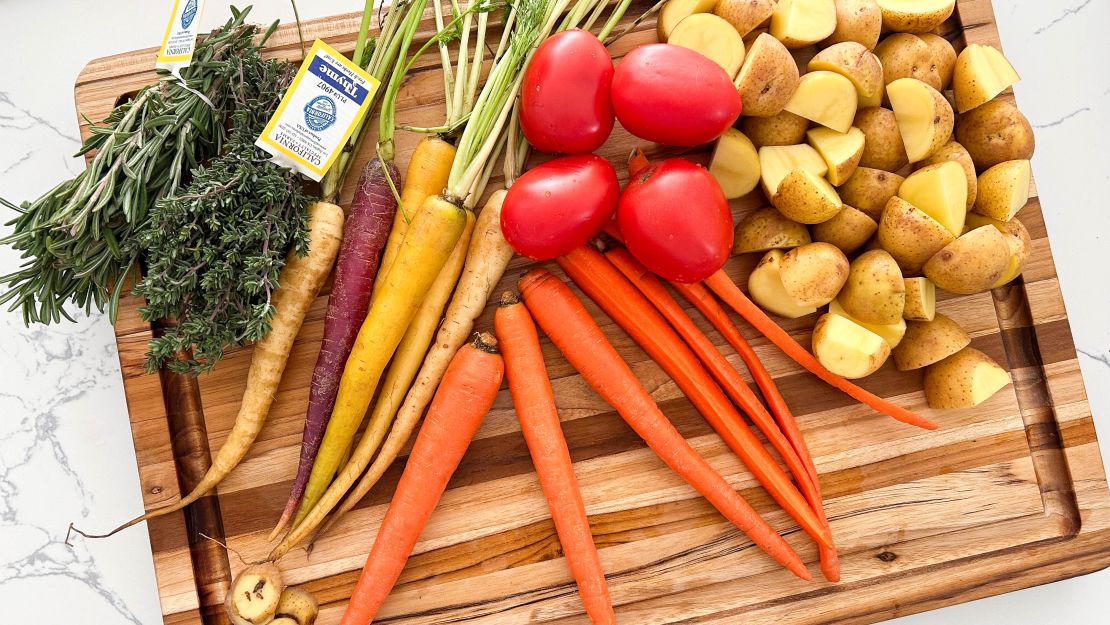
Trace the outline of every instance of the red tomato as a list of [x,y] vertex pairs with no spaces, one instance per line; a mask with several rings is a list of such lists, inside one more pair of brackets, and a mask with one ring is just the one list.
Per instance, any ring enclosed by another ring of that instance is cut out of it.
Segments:
[[575,29],[553,35],[539,46],[524,75],[521,93],[520,121],[522,130],[529,143],[540,151],[556,153],[581,154],[592,152],[603,144],[613,129],[614,119],[610,90],[614,72],[612,61],[605,46],[592,33]]
[[633,135],[649,141],[676,146],[692,146],[707,143],[715,139],[733,124],[741,112],[741,101],[737,90],[724,69],[708,58],[687,48],[666,44],[650,44],[636,48],[618,63],[612,83],[612,100],[617,119]]
[[599,232],[612,216],[619,196],[619,183],[613,166],[605,159],[592,154],[561,157],[541,164],[519,177],[509,189],[502,206],[501,225],[503,236],[518,254],[541,260],[551,259],[566,254],[584,244]]
[[655,273],[669,280],[690,283],[705,279],[722,267],[729,256],[733,243],[733,227],[729,205],[718,183],[704,167],[681,158],[671,158],[639,170],[631,179],[620,198],[617,211],[617,221],[627,246],[634,256]]

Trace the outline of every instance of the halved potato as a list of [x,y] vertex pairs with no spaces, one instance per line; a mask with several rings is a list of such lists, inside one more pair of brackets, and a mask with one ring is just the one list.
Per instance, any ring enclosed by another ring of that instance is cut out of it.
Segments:
[[967,225],[970,230],[986,225],[990,225],[996,228],[1005,236],[1010,252],[1009,261],[1002,275],[991,287],[993,289],[1008,283],[1021,274],[1031,253],[1032,241],[1027,229],[1019,219],[1015,218],[1005,222],[972,213],[968,217]]
[[956,294],[966,295],[987,291],[1004,275],[1010,259],[1010,247],[1004,235],[992,226],[982,226],[964,234],[938,252],[925,263],[923,270],[925,275],[940,288]]
[[950,104],[938,91],[921,81],[910,78],[904,78],[895,81],[887,86],[887,93],[897,120],[909,161],[913,163],[926,159],[951,139],[954,122],[954,115]]
[[892,255],[904,274],[913,275],[919,273],[926,262],[947,245],[955,240],[955,235],[925,212],[899,197],[892,197],[882,214],[877,233],[877,239],[882,248]]
[[941,83],[940,91],[946,90],[952,81],[957,60],[957,54],[952,44],[946,39],[934,33],[924,33],[918,35],[929,47],[933,53],[934,60]]
[[877,0],[883,16],[883,24],[886,29],[897,32],[922,33],[931,31],[945,21],[953,12],[955,5],[955,0]]
[[854,41],[863,45],[870,50],[875,48],[881,33],[882,23],[882,14],[875,0],[834,0],[836,12],[836,26],[831,35],[819,44],[829,46],[848,41]]
[[713,10],[717,0],[668,0],[660,9],[657,22],[657,34],[660,41],[666,42],[672,31],[682,20],[691,15],[699,13],[707,13]]
[[772,207],[767,206],[754,211],[743,218],[735,227],[733,252],[737,254],[757,252],[765,252],[772,249],[789,249],[810,243],[812,240],[809,232],[805,226],[788,219]]
[[825,161],[828,167],[827,178],[834,185],[843,184],[855,170],[863,153],[865,138],[862,130],[852,127],[845,134],[828,128],[814,128],[807,131],[808,142],[815,148]]
[[761,179],[764,191],[768,198],[774,197],[783,179],[792,171],[799,168],[808,170],[818,176],[823,176],[828,172],[828,167],[825,161],[813,147],[807,144],[800,144],[787,146],[769,146],[761,147],[758,152],[761,169]]
[[1031,177],[1030,161],[1023,159],[1000,163],[986,170],[978,179],[978,194],[973,211],[982,215],[1004,222],[1013,218],[1028,202]]
[[902,319],[905,300],[905,288],[902,274],[894,258],[885,250],[871,250],[864,253],[852,261],[847,280],[838,297],[841,306],[854,318],[867,323],[882,324],[894,324]]
[[853,125],[859,128],[865,136],[865,146],[858,166],[868,167],[888,171],[897,171],[908,164],[908,160],[895,115],[891,110],[879,107],[863,108],[857,112]]
[[847,318],[882,337],[893,350],[903,340],[907,327],[905,319],[899,319],[896,323],[890,324],[872,324],[860,321],[846,312],[836,298],[829,303],[828,313],[836,314]]
[[967,408],[977,406],[1011,383],[1010,374],[992,359],[981,351],[968,347],[931,366],[926,370],[924,378],[924,390],[929,407],[936,409]]
[[715,178],[728,199],[741,197],[753,191],[759,182],[761,169],[757,151],[753,143],[743,133],[731,127],[718,139],[709,166],[709,171]]
[[888,358],[891,350],[887,341],[877,334],[843,316],[829,313],[820,317],[815,325],[812,338],[812,346],[814,355],[825,368],[834,373],[848,379],[856,379],[868,376],[878,370]]
[[875,49],[875,54],[880,62],[884,73],[884,81],[888,84],[903,78],[912,78],[920,80],[937,90],[941,90],[943,83],[939,65],[934,52],[926,42],[916,35],[905,33],[898,33],[887,36]]
[[863,212],[848,205],[844,205],[836,215],[827,221],[812,226],[812,235],[815,240],[829,243],[837,247],[846,254],[850,254],[864,245],[872,236],[878,228],[876,221]]
[[908,321],[905,335],[901,343],[893,352],[896,367],[901,371],[915,370],[937,362],[959,351],[970,344],[971,338],[962,328],[947,316],[937,313],[933,319],[928,321]]
[[858,97],[855,88],[850,80],[838,73],[827,71],[814,71],[802,76],[794,93],[783,108],[817,123],[840,132],[847,132],[851,126],[857,109]]
[[957,111],[963,113],[989,101],[1019,81],[1020,77],[1009,62],[998,49],[991,46],[978,44],[970,44],[960,53],[955,65],[953,90]]
[[775,0],[718,0],[713,10],[714,14],[724,19],[743,37],[759,26],[770,19],[775,6]]
[[859,108],[880,106],[885,85],[883,68],[880,64],[878,58],[863,45],[855,42],[845,42],[830,46],[820,52],[810,60],[807,66],[807,71],[830,71],[841,74],[850,80],[857,90]]
[[906,301],[903,316],[906,320],[921,321],[931,321],[935,316],[935,285],[925,277],[904,278],[906,293]]
[[826,180],[806,169],[801,168],[791,171],[780,183],[777,191],[771,198],[771,203],[786,217],[803,224],[817,224],[832,218],[841,210],[843,204],[835,188]]
[[995,99],[960,115],[956,127],[956,139],[966,148],[979,171],[984,171],[1002,162],[1014,160],[1030,160],[1036,147],[1032,128],[1027,118],[1012,104],[1004,100]]
[[696,13],[685,18],[674,27],[666,43],[694,50],[712,60],[722,67],[731,79],[735,77],[745,59],[745,46],[739,33],[725,20],[711,13]]
[[878,222],[886,205],[891,198],[897,195],[898,190],[904,180],[902,176],[882,170],[860,166],[855,171],[849,179],[842,185],[838,189],[844,203],[856,207]]
[[945,227],[956,236],[962,234],[967,211],[966,204],[967,182],[963,168],[957,163],[949,161],[917,170],[905,179],[899,190],[899,196],[922,210]]
[[809,120],[788,111],[780,111],[779,113],[768,117],[758,117],[742,116],[739,121],[739,128],[753,143],[758,149],[767,146],[786,146],[804,143],[806,131],[810,124]]
[[833,0],[778,0],[771,17],[770,33],[789,48],[799,48],[814,44],[828,37],[836,28],[836,12]]
[[777,249],[771,249],[763,258],[749,276],[748,285],[748,290],[751,297],[760,307],[774,314],[787,318],[797,318],[816,312],[816,306],[810,307],[800,306],[786,293],[781,277],[780,272],[784,251]]
[[798,306],[806,308],[826,305],[838,294],[844,285],[849,273],[849,262],[844,253],[830,243],[814,242],[795,248],[785,253],[781,261],[780,275],[785,291]]
[[967,209],[971,209],[976,200],[978,192],[978,185],[975,166],[971,156],[961,144],[954,140],[950,140],[930,157],[916,164],[920,168],[950,161],[960,164],[964,170],[967,181]]
[[764,33],[758,36],[751,45],[737,76],[735,82],[742,101],[742,115],[752,117],[769,117],[780,113],[797,88],[800,76],[797,64],[787,48],[778,40],[770,34]]

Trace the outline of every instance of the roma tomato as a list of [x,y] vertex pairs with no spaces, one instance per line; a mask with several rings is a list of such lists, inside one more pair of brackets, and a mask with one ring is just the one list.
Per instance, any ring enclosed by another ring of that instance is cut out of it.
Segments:
[[618,63],[613,80],[612,97],[616,117],[630,133],[645,140],[675,146],[692,146],[711,142],[734,123],[741,111],[741,101],[738,92],[726,72],[712,60],[687,48],[668,44],[650,44],[636,48]]
[[681,158],[671,158],[646,167],[633,174],[618,203],[617,221],[627,246],[634,256],[655,273],[669,280],[685,283],[696,282],[707,278],[723,266],[729,255],[733,244],[733,227],[729,205],[718,183],[704,167]]
[[521,93],[520,121],[522,130],[529,143],[539,151],[556,153],[581,154],[592,152],[603,144],[613,129],[614,117],[610,94],[614,70],[612,61],[606,48],[592,33],[576,29],[562,32],[549,38],[538,47],[524,75]]
[[501,217],[502,234],[516,253],[536,259],[545,260],[564,255],[584,244],[599,232],[612,217],[619,194],[619,183],[613,166],[605,159],[592,154],[561,157],[541,164],[519,177],[509,189],[503,203]]

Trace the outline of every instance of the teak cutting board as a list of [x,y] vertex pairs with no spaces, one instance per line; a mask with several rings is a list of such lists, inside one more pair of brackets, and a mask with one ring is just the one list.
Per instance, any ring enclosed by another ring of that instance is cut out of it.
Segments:
[[[898,373],[890,363],[862,385],[940,422],[939,432],[924,432],[876,414],[803,372],[764,339],[743,328],[796,411],[816,461],[843,564],[842,583],[801,582],[774,564],[659,461],[546,341],[544,348],[576,468],[621,623],[868,623],[1095,571],[1110,564],[1110,496],[1038,200],[1034,197],[1020,215],[1033,238],[1033,253],[1023,279],[990,293],[964,297],[942,296],[937,307],[973,334],[973,343],[1010,369],[1015,383],[975,410],[931,411],[924,405],[920,372]],[[586,623],[505,389],[470,448],[378,622],[410,625],[455,622],[497,625]],[[262,559],[270,550],[265,538],[278,517],[294,473],[311,371],[316,358],[327,293],[319,296],[300,335],[267,425],[245,461],[210,498],[148,525],[166,623],[225,623],[221,606],[228,579],[244,565],[197,532],[222,540],[248,560]],[[251,349],[237,349],[200,381],[143,373],[144,352],[153,329],[137,317],[138,299],[125,297],[116,331],[145,504],[149,510],[174,502],[199,476],[175,468],[175,458],[205,456],[225,441],[242,392]],[[298,549],[281,562],[288,582],[307,585],[322,601],[321,625],[338,622],[404,463],[401,458],[367,499],[308,554]],[[665,375],[591,303],[588,307],[682,433],[776,526],[812,565],[816,549],[771,501]],[[101,120],[118,100],[155,79],[153,49],[93,61],[75,85],[78,112]],[[433,127],[443,119],[438,61],[430,55],[400,91],[399,122]],[[1000,44],[989,0],[959,0],[957,14],[943,30],[959,49],[968,42]],[[357,13],[304,23],[305,39],[321,38],[347,53],[354,47]],[[611,47],[614,57],[656,38],[652,19]],[[286,24],[272,40],[274,55],[299,58],[296,29]],[[621,163],[635,141],[619,128],[601,152]],[[813,316],[785,324],[794,337],[808,346]],[[737,218],[766,202],[758,192],[732,203]],[[756,258],[733,258],[727,268],[743,284]],[[510,289],[529,262],[516,258],[498,290]],[[398,164],[405,165],[417,137],[400,132]],[[627,23],[651,4],[642,0],[629,9]],[[489,310],[477,327],[490,328]],[[725,342],[698,319],[715,342]]]

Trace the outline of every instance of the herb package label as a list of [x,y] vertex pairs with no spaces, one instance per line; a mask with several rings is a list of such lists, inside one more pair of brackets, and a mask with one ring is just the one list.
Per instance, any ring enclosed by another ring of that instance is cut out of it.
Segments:
[[374,94],[380,86],[378,81],[322,41],[316,40],[273,116],[255,144],[272,155],[274,161],[318,181],[323,177],[369,108]]
[[203,8],[204,0],[174,0],[173,11],[166,29],[156,62],[158,67],[174,71],[186,67],[190,64],[194,51]]

